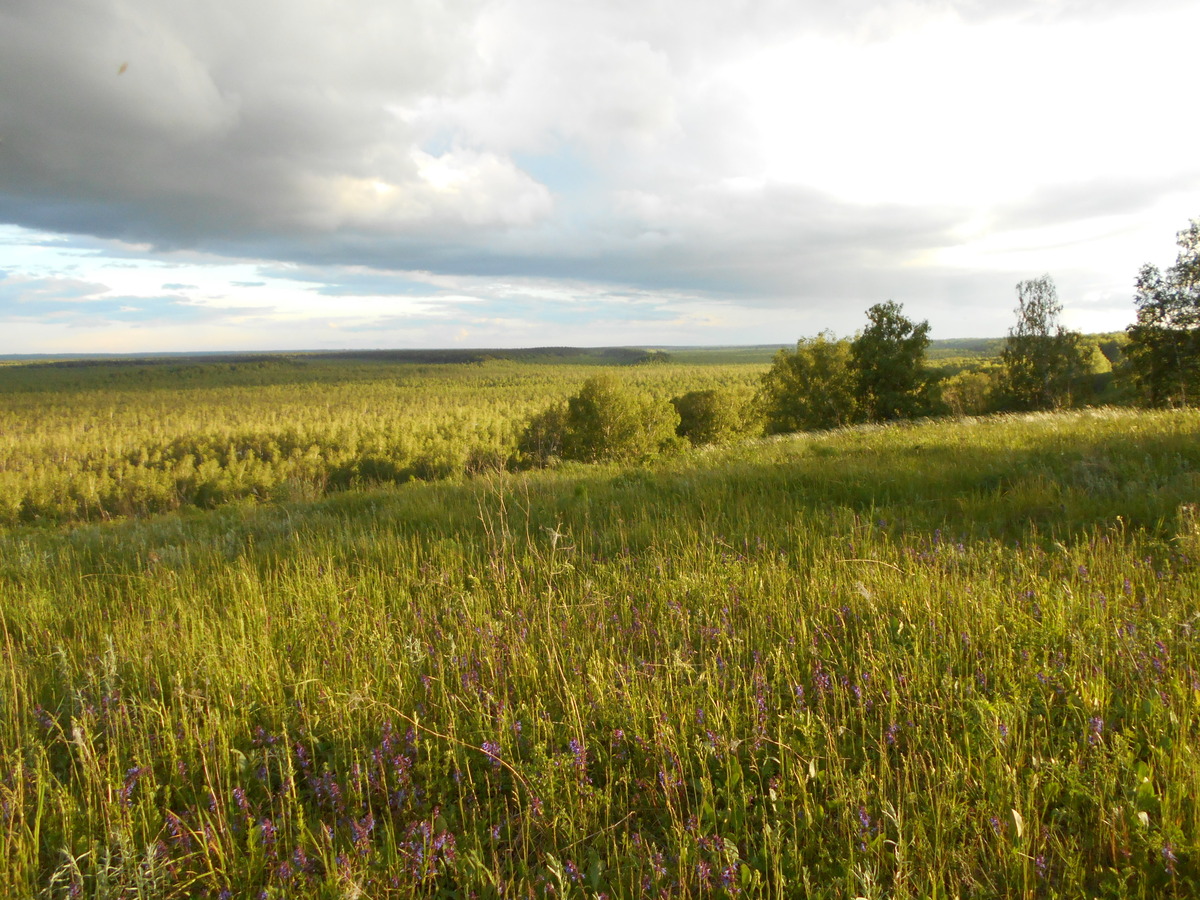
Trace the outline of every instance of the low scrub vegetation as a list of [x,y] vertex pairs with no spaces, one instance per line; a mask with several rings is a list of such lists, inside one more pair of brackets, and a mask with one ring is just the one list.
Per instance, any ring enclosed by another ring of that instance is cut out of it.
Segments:
[[267,503],[312,497],[363,485],[457,478],[562,455],[559,444],[518,448],[518,438],[532,417],[578,393],[588,378],[598,377],[608,386],[578,408],[568,452],[585,459],[624,453],[632,436],[601,432],[618,422],[627,426],[645,410],[659,410],[658,437],[648,436],[630,452],[635,456],[672,442],[675,426],[669,399],[692,390],[720,389],[752,394],[762,364],[674,364],[657,354],[653,365],[643,365],[646,354],[545,352],[545,359],[478,359],[432,364],[375,353],[360,359],[272,356],[231,360],[110,361],[0,366],[0,405],[6,426],[0,433],[0,524],[99,520],[239,502]]

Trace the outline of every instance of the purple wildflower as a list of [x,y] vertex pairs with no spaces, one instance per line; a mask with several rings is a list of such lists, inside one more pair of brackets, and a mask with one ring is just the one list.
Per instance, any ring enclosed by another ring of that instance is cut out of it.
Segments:
[[122,805],[128,807],[131,802],[131,798],[139,779],[145,774],[150,771],[149,767],[140,767],[136,766],[127,770],[123,784],[120,793],[120,800]]
[[260,822],[260,840],[263,846],[269,848],[274,846],[277,838],[276,828],[269,819],[263,818]]
[[572,738],[569,743],[569,747],[574,759],[576,767],[581,769],[586,768],[586,750],[583,745],[579,740]]
[[722,872],[720,878],[721,887],[727,890],[732,890],[736,888],[739,863],[736,862],[726,867]]
[[872,824],[870,817],[865,806],[860,806],[858,812],[858,816],[860,824],[861,830],[865,832],[870,831]]
[[481,747],[482,752],[490,758],[493,768],[500,768],[501,747],[497,742],[491,741],[484,741]]
[[369,812],[360,821],[351,820],[350,824],[354,837],[354,843],[360,855],[366,855],[370,850],[370,835],[376,825],[373,815]]
[[1165,871],[1172,876],[1175,875],[1175,865],[1177,858],[1173,851],[1172,843],[1166,842],[1161,849],[1161,853],[1164,863]]

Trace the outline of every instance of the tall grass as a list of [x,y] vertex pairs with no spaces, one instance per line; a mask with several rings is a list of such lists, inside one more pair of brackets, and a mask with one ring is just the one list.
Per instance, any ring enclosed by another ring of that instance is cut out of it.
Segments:
[[1197,527],[1200,414],[1103,411],[853,430],[685,455],[644,468],[566,466],[550,472],[349,492],[311,503],[244,506],[54,531],[14,528],[0,535],[0,883],[11,897],[380,897],[433,896],[1192,897],[1200,890],[1200,532]]

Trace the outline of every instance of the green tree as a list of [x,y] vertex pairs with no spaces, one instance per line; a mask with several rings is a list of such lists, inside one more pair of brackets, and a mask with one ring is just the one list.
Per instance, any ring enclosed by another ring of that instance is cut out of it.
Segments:
[[677,443],[676,430],[680,418],[669,402],[658,400],[630,389],[614,376],[606,373],[589,378],[576,395],[534,417],[525,428],[518,441],[518,448],[525,461],[543,464],[553,457],[591,462],[608,459],[633,459],[653,455]]
[[1063,328],[1059,321],[1062,309],[1053,280],[1046,274],[1039,278],[1019,282],[1016,287],[1018,302],[1015,312],[1018,323],[1010,329],[1001,354],[1001,368],[997,391],[1000,405],[1011,410],[1039,410],[1060,408],[1072,404],[1073,387],[1088,371],[1087,356],[1080,334]]
[[564,401],[552,405],[532,418],[527,424],[520,435],[517,443],[518,459],[522,464],[544,466],[553,458],[561,457],[567,421],[567,405]]
[[1129,342],[1126,348],[1129,370],[1143,399],[1153,406],[1193,406],[1200,397],[1200,219],[1196,219],[1176,237],[1180,249],[1176,262],[1165,274],[1150,264],[1142,267],[1136,282],[1137,321],[1128,330]]
[[993,399],[996,375],[992,368],[982,366],[978,368],[963,370],[945,379],[942,384],[941,391],[942,397],[950,413],[955,416],[977,416],[990,411]]
[[728,442],[746,430],[744,401],[728,390],[713,389],[691,391],[678,397],[673,398],[671,402],[680,418],[677,434],[695,446]]
[[757,401],[763,415],[765,431],[769,434],[838,427],[855,421],[857,407],[849,341],[836,339],[831,333],[823,332],[815,337],[799,340],[794,351],[783,349],[776,354],[772,367],[762,378]]
[[868,420],[890,420],[934,414],[940,406],[936,394],[936,382],[925,366],[925,355],[929,342],[929,322],[914,323],[903,314],[903,306],[891,300],[871,307],[867,312],[870,324],[850,345],[851,362],[854,370],[858,404]]

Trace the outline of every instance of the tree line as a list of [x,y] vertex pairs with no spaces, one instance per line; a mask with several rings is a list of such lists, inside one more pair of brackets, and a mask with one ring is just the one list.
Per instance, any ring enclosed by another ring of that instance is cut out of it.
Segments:
[[578,394],[535,415],[520,435],[516,458],[521,465],[540,465],[557,458],[587,461],[642,458],[688,443],[708,444],[757,433],[774,434],[951,414],[1061,409],[1097,400],[1097,375],[1111,370],[1115,389],[1108,397],[1155,407],[1195,405],[1200,395],[1200,221],[1178,234],[1179,253],[1175,264],[1164,272],[1146,264],[1136,279],[1136,322],[1126,330],[1125,340],[1104,349],[1061,324],[1062,304],[1049,274],[1017,283],[1016,319],[995,362],[948,376],[928,365],[929,322],[912,322],[894,300],[867,309],[868,325],[851,340],[823,332],[778,353],[753,397],[744,399],[718,389],[686,393],[667,402],[639,394],[608,373],[587,380]]
[[[766,373],[758,362],[695,365],[647,351],[530,351],[518,359],[481,359],[453,366],[385,356],[327,360],[308,356],[57,365],[14,365],[0,368],[0,527],[21,522],[55,522],[150,514],[185,507],[309,498],[361,485],[452,478],[565,460],[639,459],[688,445],[714,444],[758,435],[943,414],[962,415],[1120,402],[1162,406],[1195,406],[1200,392],[1200,222],[1179,235],[1180,257],[1163,272],[1147,265],[1137,277],[1137,322],[1122,334],[1084,337],[1062,328],[1055,285],[1046,275],[1017,285],[1017,321],[1004,341],[956,342],[968,356],[953,362],[929,341],[929,323],[911,321],[896,302],[870,308],[866,327],[850,340],[823,333],[779,353]],[[601,372],[579,388],[585,373]]]

